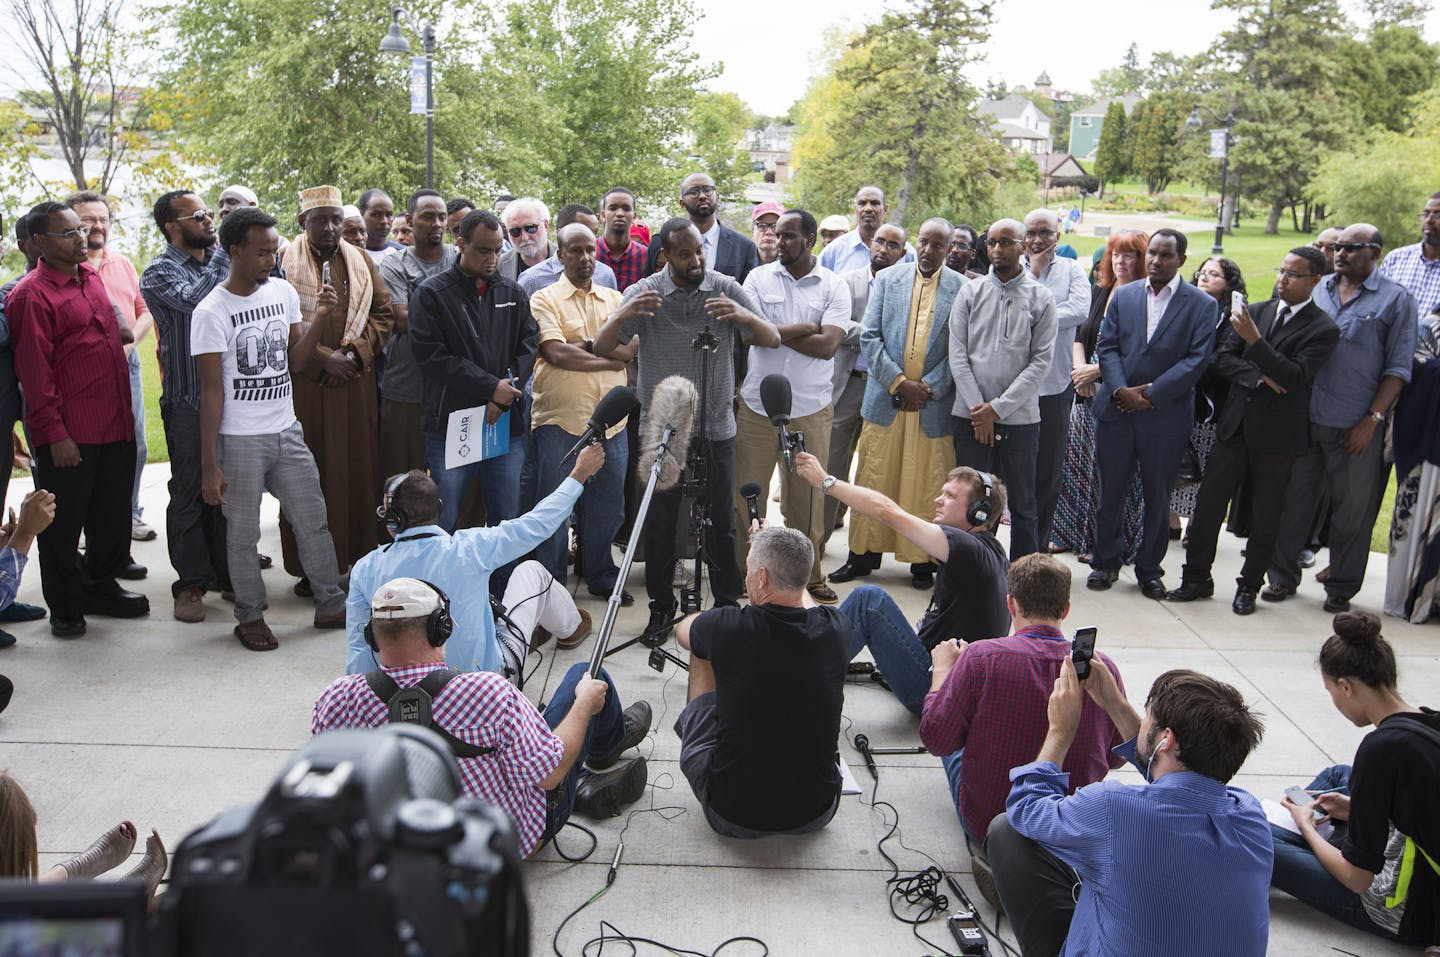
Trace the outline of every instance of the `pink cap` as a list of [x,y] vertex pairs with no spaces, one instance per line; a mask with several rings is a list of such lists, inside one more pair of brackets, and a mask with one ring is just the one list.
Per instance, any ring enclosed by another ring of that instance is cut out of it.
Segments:
[[757,205],[752,212],[752,223],[757,222],[762,216],[774,214],[778,216],[784,213],[787,209],[781,204],[774,201],[766,201]]

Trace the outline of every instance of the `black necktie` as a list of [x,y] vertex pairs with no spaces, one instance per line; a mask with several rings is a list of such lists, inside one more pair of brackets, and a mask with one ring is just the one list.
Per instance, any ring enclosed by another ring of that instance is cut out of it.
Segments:
[[1269,339],[1273,342],[1278,336],[1289,316],[1290,308],[1288,304],[1282,304],[1278,311],[1275,322],[1270,333]]

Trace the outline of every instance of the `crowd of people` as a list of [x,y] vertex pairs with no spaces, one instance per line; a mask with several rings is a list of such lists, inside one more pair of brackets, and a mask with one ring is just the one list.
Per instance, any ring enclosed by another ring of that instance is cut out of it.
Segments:
[[[1187,236],[1174,229],[1113,234],[1086,270],[1047,208],[977,228],[932,217],[907,235],[874,185],[856,191],[852,221],[767,202],[750,209],[748,234],[724,226],[714,180],[697,171],[678,184],[680,214],[649,230],[629,189],[611,188],[594,207],[504,196],[490,208],[422,188],[403,204],[372,188],[348,206],[333,185],[302,190],[294,239],[243,185],[224,190],[213,213],[193,190],[168,191],[152,207],[165,248],[141,273],[107,246],[110,206],[92,192],[34,206],[14,224],[28,272],[4,289],[0,375],[34,456],[36,485],[0,554],[0,621],[38,620],[47,610],[12,602],[30,539],[36,540],[52,635],[82,637],[88,616],[147,616],[150,602],[119,582],[146,576],[129,543],[155,537],[137,502],[144,446],[138,346],[154,330],[170,469],[165,527],[176,621],[204,623],[210,592],[234,604],[234,636],[249,651],[276,650],[259,547],[262,495],[280,500],[282,563],[321,628],[347,631],[344,673],[314,702],[313,730],[374,726],[417,713],[452,745],[467,789],[514,817],[525,856],[552,840],[573,812],[605,818],[642,796],[646,758],[625,755],[651,732],[651,705],[622,699],[609,674],[574,664],[540,712],[523,695],[528,662],[547,641],[572,650],[593,630],[577,592],[632,605],[613,550],[639,536],[652,642],[674,635],[691,657],[687,703],[675,724],[683,773],[716,833],[746,839],[823,829],[840,806],[835,752],[848,662],[866,650],[944,769],[983,893],[1012,919],[1025,954],[1183,952],[1200,936],[1224,952],[1264,953],[1271,883],[1367,931],[1427,944],[1440,943],[1440,819],[1425,798],[1440,779],[1440,716],[1399,699],[1393,657],[1375,617],[1352,611],[1391,462],[1399,482],[1384,611],[1420,623],[1430,618],[1440,566],[1440,365],[1440,192],[1425,203],[1421,242],[1388,255],[1375,227],[1355,223],[1288,252],[1263,282],[1218,255],[1190,270]],[[1211,597],[1218,538],[1226,518],[1248,540],[1231,608],[1239,615],[1292,596],[1322,544],[1331,562],[1319,575],[1336,630],[1319,656],[1326,687],[1346,718],[1376,727],[1350,768],[1329,768],[1312,783],[1316,806],[1288,801],[1297,830],[1273,833],[1255,797],[1229,784],[1264,731],[1235,688],[1190,670],[1161,674],[1138,712],[1106,655],[1078,675],[1061,625],[1070,608],[1071,570],[1051,553],[1073,551],[1089,564],[1087,588],[1106,591],[1129,563],[1145,598],[1183,602]],[[674,376],[699,390],[686,482],[655,493],[641,524],[642,438]],[[873,574],[889,552],[933,598],[917,625],[881,587],[831,588]],[[689,501],[714,607],[681,606]],[[641,413],[587,432],[599,398],[630,383]],[[788,429],[804,441],[780,444],[764,384],[777,375],[789,385]],[[821,564],[827,540],[848,525],[848,556],[827,575]],[[1177,588],[1163,582],[1168,544],[1184,536],[1185,561]],[[1141,788],[1104,780],[1127,760],[1145,775]],[[782,528],[764,522],[777,467]],[[1315,809],[1340,828],[1319,838]]]

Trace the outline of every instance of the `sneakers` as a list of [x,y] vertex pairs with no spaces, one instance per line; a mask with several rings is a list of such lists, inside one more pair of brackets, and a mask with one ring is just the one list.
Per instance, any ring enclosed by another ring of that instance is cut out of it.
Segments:
[[621,808],[634,802],[643,795],[648,779],[647,763],[645,757],[637,757],[611,770],[584,775],[578,786],[574,802],[574,811],[591,818],[599,819],[617,816]]
[[132,530],[131,534],[132,540],[142,542],[151,541],[157,538],[157,531],[140,519],[136,518],[132,520]]
[[608,769],[616,764],[622,754],[642,741],[649,732],[652,721],[652,709],[646,700],[637,700],[623,711],[624,733],[618,746],[604,755],[588,755],[585,762],[592,770],[601,771]]
[[204,589],[199,586],[186,586],[174,599],[174,618],[179,621],[187,623],[195,623],[204,622],[206,615],[206,610],[203,603]]

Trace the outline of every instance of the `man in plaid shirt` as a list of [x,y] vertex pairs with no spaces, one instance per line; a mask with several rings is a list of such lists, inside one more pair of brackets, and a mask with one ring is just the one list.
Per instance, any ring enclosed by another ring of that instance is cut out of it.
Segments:
[[[542,714],[506,678],[491,672],[457,673],[431,702],[432,724],[465,744],[493,750],[479,756],[458,758],[465,793],[503,808],[516,823],[522,855],[528,856],[555,836],[574,810],[593,818],[613,816],[643,794],[647,778],[646,760],[639,756],[615,767],[620,755],[648,734],[650,707],[642,701],[623,712],[614,685],[603,670],[599,680],[588,677],[585,662],[571,666]],[[371,633],[382,671],[403,689],[417,685],[433,671],[445,668],[443,637],[433,641],[431,616],[443,608],[448,619],[448,599],[436,587],[415,579],[401,578],[384,583],[372,598]],[[389,708],[371,689],[366,676],[357,673],[334,681],[317,699],[312,714],[312,734],[339,728],[379,728],[388,722]]]

